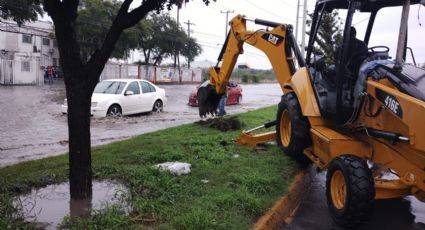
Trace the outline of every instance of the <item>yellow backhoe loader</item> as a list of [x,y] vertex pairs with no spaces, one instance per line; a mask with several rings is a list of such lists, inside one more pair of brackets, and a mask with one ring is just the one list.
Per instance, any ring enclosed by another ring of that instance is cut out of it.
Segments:
[[[375,199],[385,199],[413,195],[424,203],[425,199],[425,70],[410,64],[405,63],[407,47],[407,24],[410,5],[423,4],[420,0],[318,0],[314,11],[305,59],[303,58],[292,33],[292,29],[290,25],[256,19],[252,21],[271,29],[267,30],[247,31],[246,26],[248,20],[245,16],[238,15],[229,22],[231,28],[219,57],[217,65],[209,69],[210,80],[199,88],[198,93],[200,117],[216,113],[218,102],[225,89],[239,55],[243,53],[243,44],[247,43],[263,51],[270,61],[283,93],[275,121],[266,126],[276,125],[276,131],[257,135],[245,131],[237,143],[253,145],[275,139],[284,152],[303,164],[313,163],[322,170],[327,170],[326,187],[327,203],[333,219],[341,226],[352,227],[369,220],[373,209]],[[346,10],[346,15],[342,43],[338,49],[334,65],[327,64],[314,48],[324,14],[336,10]],[[389,48],[384,46],[367,47],[372,34],[375,18],[386,7],[398,7],[402,9],[400,28],[393,31],[399,36],[396,58],[392,61],[388,54]],[[368,24],[363,42],[367,50],[353,47],[352,17],[359,12],[369,14]],[[382,176],[382,169],[393,175],[389,179]]]

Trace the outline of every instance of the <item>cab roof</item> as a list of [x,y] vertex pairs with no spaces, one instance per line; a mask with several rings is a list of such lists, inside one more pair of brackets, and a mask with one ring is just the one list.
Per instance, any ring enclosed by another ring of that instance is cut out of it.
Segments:
[[[359,10],[362,12],[369,12],[376,11],[382,8],[396,6],[401,6],[404,4],[405,0],[318,0],[316,4],[320,6],[325,4],[326,10],[328,12],[333,10],[334,9],[347,9],[350,1],[360,2],[361,5]],[[411,0],[411,5],[420,3],[422,1],[420,0]]]

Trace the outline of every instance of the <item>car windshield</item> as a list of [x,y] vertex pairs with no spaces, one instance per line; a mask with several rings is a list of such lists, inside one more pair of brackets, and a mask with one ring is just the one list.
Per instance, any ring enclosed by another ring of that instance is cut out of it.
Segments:
[[113,94],[120,94],[123,90],[126,84],[126,82],[112,81],[102,81],[97,84],[94,90],[94,93]]

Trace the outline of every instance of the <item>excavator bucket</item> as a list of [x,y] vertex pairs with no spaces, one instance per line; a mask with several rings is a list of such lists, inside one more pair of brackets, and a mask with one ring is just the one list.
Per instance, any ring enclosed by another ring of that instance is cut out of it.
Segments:
[[222,94],[217,94],[215,87],[208,82],[210,81],[205,81],[198,89],[197,94],[199,109],[199,113],[200,117],[205,117],[209,114],[213,116],[217,115],[217,110],[219,102],[222,96]]

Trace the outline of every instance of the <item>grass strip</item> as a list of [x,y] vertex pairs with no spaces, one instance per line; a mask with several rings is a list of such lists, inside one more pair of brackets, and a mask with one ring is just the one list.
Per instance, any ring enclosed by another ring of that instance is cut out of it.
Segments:
[[[286,156],[275,145],[268,145],[265,150],[259,151],[249,148],[232,144],[231,139],[239,136],[240,130],[223,132],[213,128],[207,128],[198,124],[188,124],[138,136],[130,139],[92,148],[92,167],[95,180],[113,179],[122,181],[130,190],[129,197],[133,210],[129,215],[121,212],[113,207],[106,210],[94,212],[89,219],[73,221],[66,218],[66,227],[72,229],[205,229],[249,229],[256,220],[281,196],[286,192],[287,188],[298,168],[296,164]],[[12,197],[35,188],[66,181],[68,170],[67,154],[38,160],[25,162],[0,169],[0,229],[14,228],[31,228],[35,226],[26,224],[16,218],[16,211],[11,204]],[[254,127],[274,118],[277,109],[273,106],[242,114],[236,116],[244,124],[242,128]],[[167,172],[160,172],[153,166],[167,161],[178,161],[192,164],[192,172],[188,175],[178,177]]]

